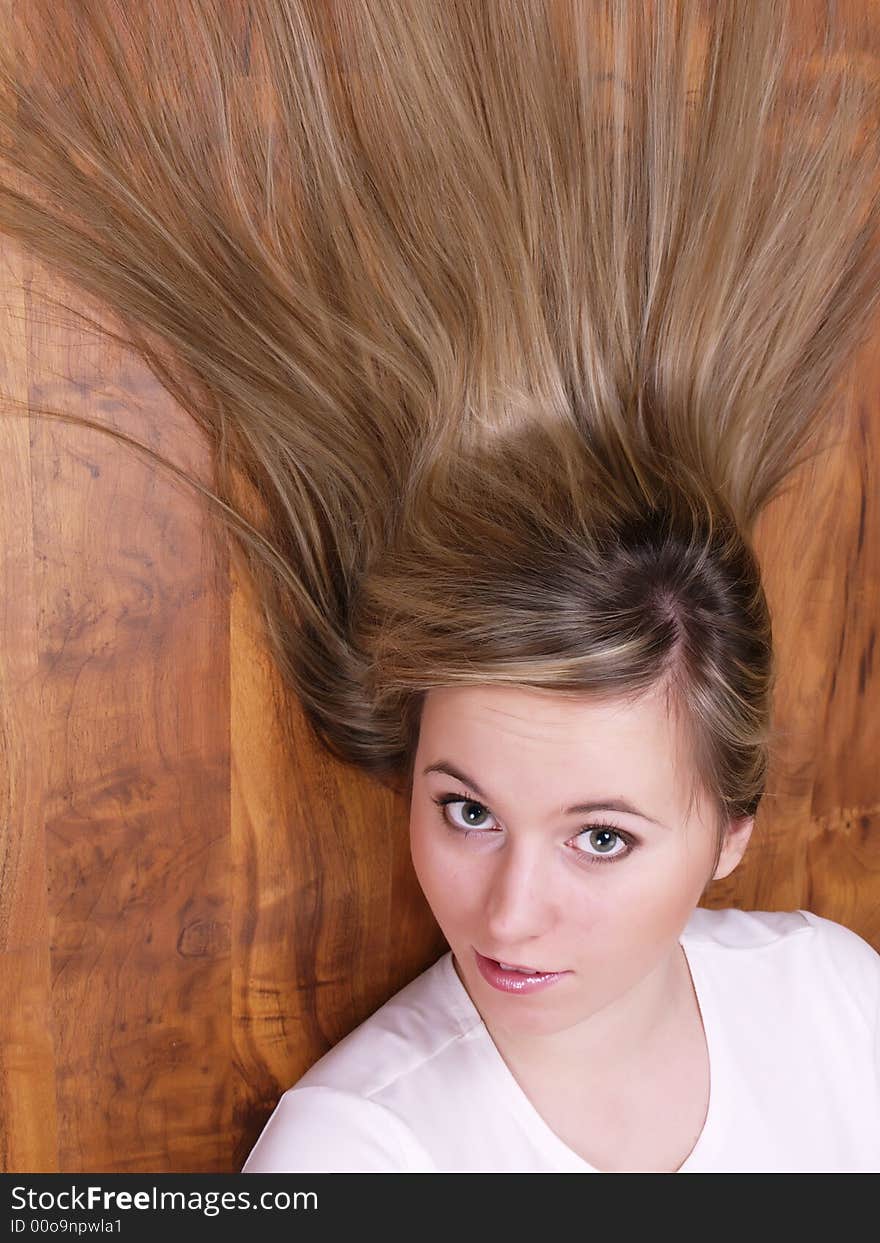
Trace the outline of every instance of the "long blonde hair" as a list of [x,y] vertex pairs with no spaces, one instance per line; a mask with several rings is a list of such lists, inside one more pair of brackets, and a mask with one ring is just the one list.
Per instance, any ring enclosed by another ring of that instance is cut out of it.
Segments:
[[205,494],[253,577],[273,653],[321,741],[333,754],[391,783],[411,779],[423,695],[433,686],[504,682],[576,695],[628,697],[662,686],[693,747],[695,784],[709,792],[720,821],[755,812],[764,790],[772,733],[772,625],[751,540],[756,517],[794,469],[840,430],[834,387],[846,362],[871,329],[880,293],[877,93],[860,73],[861,10],[829,3],[814,9],[774,0],[248,0],[27,0],[0,50],[0,227],[111,311],[124,331],[111,334],[137,351],[209,438],[215,473]]

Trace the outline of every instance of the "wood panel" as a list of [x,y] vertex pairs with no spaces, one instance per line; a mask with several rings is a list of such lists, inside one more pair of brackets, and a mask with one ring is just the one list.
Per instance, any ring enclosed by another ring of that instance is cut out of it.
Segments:
[[[2,669],[5,814],[2,863],[0,1024],[3,1170],[220,1171],[238,1169],[280,1092],[330,1046],[446,948],[408,861],[407,806],[315,748],[296,703],[288,702],[261,641],[255,605],[210,529],[201,500],[140,456],[102,435],[54,420],[0,417],[2,444]],[[5,288],[19,282],[27,292],[18,308],[5,299],[2,388],[11,395],[103,422],[140,439],[207,483],[207,452],[186,417],[138,359],[62,320],[38,296],[41,287],[97,314],[91,305],[4,243]]]
[[786,493],[767,507],[759,522],[755,540],[772,615],[778,672],[776,712],[779,735],[765,795],[746,856],[733,874],[710,887],[703,905],[779,909],[804,907],[850,926],[880,950],[880,778],[875,757],[880,753],[880,688],[874,655],[880,612],[880,500],[877,475],[880,450],[880,333],[861,350],[840,389],[840,431],[836,447],[797,470]]
[[[0,1166],[5,1171],[233,1171],[239,1168],[282,1090],[348,1031],[447,948],[411,872],[404,801],[319,752],[268,660],[248,590],[211,532],[201,500],[133,452],[94,431],[4,412],[0,422]],[[784,737],[749,852],[739,870],[711,889],[705,905],[811,910],[849,925],[880,949],[880,723],[875,653],[880,590],[877,465],[880,448],[880,338],[862,352],[842,393],[840,446],[802,470],[761,521],[758,542],[773,614],[780,673],[778,720]],[[58,318],[40,299],[43,290],[98,312],[4,240],[0,388],[13,397],[106,421],[206,478],[208,454],[188,420],[138,359]]]

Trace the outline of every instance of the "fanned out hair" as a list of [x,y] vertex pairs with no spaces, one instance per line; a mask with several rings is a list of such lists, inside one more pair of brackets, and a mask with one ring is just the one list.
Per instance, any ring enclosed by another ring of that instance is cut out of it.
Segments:
[[[208,436],[214,468],[207,498],[250,570],[279,669],[327,750],[386,782],[411,781],[423,697],[431,687],[503,683],[576,696],[631,698],[660,688],[692,745],[694,783],[718,812],[718,852],[729,817],[754,815],[763,794],[772,737],[772,625],[751,540],[756,517],[794,469],[840,430],[835,382],[871,328],[880,295],[877,86],[862,73],[863,5],[741,0],[27,0],[0,47],[0,229],[112,311],[125,334],[100,329],[136,351]],[[41,413],[106,430],[181,475],[152,449],[101,424],[45,409]]]

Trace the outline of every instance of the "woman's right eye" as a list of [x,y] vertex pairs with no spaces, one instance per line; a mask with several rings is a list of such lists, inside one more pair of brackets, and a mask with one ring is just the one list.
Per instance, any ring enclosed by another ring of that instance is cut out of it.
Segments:
[[[431,800],[440,808],[441,817],[448,825],[464,833],[475,831],[482,831],[487,827],[482,823],[475,823],[467,817],[474,813],[479,822],[480,817],[491,816],[487,808],[476,800],[458,795],[449,794]],[[463,823],[453,819],[447,809],[453,806],[462,806]]]

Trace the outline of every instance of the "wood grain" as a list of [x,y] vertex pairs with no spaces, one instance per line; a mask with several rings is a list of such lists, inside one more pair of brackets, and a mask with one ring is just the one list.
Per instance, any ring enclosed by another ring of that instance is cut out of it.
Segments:
[[[411,870],[405,802],[320,752],[268,659],[249,590],[212,532],[202,501],[131,450],[96,432],[3,411],[0,423],[0,1168],[7,1172],[206,1172],[238,1170],[281,1092],[337,1041],[447,949]],[[783,739],[744,864],[710,890],[705,905],[769,909],[805,907],[850,926],[880,950],[880,723],[876,645],[880,600],[880,339],[867,343],[842,388],[840,445],[800,471],[762,519],[758,537],[780,668],[777,714]],[[0,387],[12,397],[103,420],[207,479],[208,454],[188,420],[141,362],[42,304],[41,291],[99,312],[5,240],[1,242]]]

